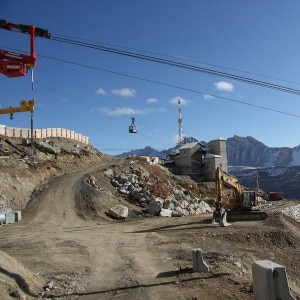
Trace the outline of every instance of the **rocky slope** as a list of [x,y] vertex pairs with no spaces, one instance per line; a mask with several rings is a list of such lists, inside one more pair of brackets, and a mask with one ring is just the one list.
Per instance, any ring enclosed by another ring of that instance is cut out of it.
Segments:
[[63,139],[56,139],[49,143],[36,143],[34,149],[34,154],[35,160],[31,162],[28,156],[23,153],[30,153],[30,148],[22,146],[21,141],[12,139],[10,141],[20,150],[18,150],[5,142],[3,142],[3,149],[5,149],[0,156],[0,165],[1,169],[0,184],[0,202],[1,206],[10,207],[13,209],[24,209],[35,195],[40,191],[47,182],[56,176],[63,173],[70,172],[98,164],[109,160],[110,156],[102,154],[96,149],[91,146],[87,147],[83,144],[77,144],[74,147],[74,141]]
[[[190,179],[183,176],[175,176],[166,169],[158,165],[151,165],[144,158],[137,158],[119,159],[123,164],[119,163],[100,174],[91,174],[84,179],[80,191],[81,197],[84,201],[83,206],[87,207],[87,212],[92,214],[101,211],[101,218],[106,218],[111,205],[117,204],[120,198],[131,210],[132,216],[137,213],[141,216],[146,216],[146,214],[155,215],[181,216],[206,212],[211,212],[211,208],[202,199],[214,197],[214,184],[204,184],[200,187]],[[62,174],[95,166],[113,160],[110,156],[101,153],[95,148],[77,144],[75,148],[72,141],[59,139],[46,142],[39,142],[34,145],[34,153],[35,161],[31,162],[24,153],[30,152],[30,148],[25,148],[16,140],[12,141],[16,148],[7,147],[6,155],[1,156],[0,163],[2,172],[0,178],[0,204],[4,207],[9,207],[16,210],[23,210],[37,199],[40,193],[58,176]],[[98,202],[98,196],[103,194],[103,189],[109,191],[107,197],[112,200],[107,206],[103,207]]]

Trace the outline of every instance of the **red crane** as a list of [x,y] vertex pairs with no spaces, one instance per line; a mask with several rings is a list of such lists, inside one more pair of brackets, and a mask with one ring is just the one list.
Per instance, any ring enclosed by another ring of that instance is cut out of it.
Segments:
[[35,65],[36,61],[35,46],[35,36],[50,38],[51,36],[48,31],[40,28],[37,28],[33,25],[27,25],[10,23],[5,20],[0,20],[0,28],[3,29],[13,31],[18,31],[24,33],[30,34],[30,54],[22,54],[5,50],[0,50],[0,73],[1,73],[8,77],[14,77],[25,76],[28,70],[33,69]]

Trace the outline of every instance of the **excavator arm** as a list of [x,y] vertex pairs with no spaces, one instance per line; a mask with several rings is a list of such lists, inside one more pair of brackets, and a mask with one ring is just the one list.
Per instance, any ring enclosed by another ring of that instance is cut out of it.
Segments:
[[220,203],[224,202],[222,192],[223,194],[223,185],[233,190],[235,195],[235,197],[234,198],[229,200],[229,203],[224,203],[226,207],[230,209],[234,209],[239,207],[240,205],[241,207],[241,203],[243,192],[243,188],[240,184],[237,178],[223,171],[218,167],[216,170],[216,187],[217,199]]

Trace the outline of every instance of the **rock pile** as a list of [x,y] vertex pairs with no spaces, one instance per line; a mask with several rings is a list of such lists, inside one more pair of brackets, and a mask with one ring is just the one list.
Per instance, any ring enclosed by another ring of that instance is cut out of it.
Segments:
[[300,204],[297,205],[288,207],[278,210],[282,213],[290,217],[299,222],[300,222]]
[[120,173],[118,176],[111,178],[111,184],[115,187],[119,194],[128,201],[136,204],[144,208],[145,213],[153,216],[176,217],[206,213],[212,213],[213,211],[209,204],[202,200],[193,196],[192,195],[189,190],[178,185],[175,187],[169,182],[165,190],[170,190],[169,195],[165,197],[156,195],[152,192],[159,183],[157,177],[154,181],[147,170],[141,168],[135,169],[131,168],[130,171]]

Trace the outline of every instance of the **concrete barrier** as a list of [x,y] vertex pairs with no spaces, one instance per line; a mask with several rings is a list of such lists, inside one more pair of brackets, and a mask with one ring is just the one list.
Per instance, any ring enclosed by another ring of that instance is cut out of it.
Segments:
[[0,224],[11,224],[17,222],[19,222],[21,219],[21,211],[12,211],[11,208],[2,208],[4,209],[0,209]]
[[278,300],[276,299],[285,300],[295,300],[290,293],[289,285],[288,284],[286,271],[285,267],[267,260],[260,260],[262,261],[257,261],[252,264],[253,291],[255,300]]
[[[82,143],[89,144],[89,138],[73,131],[67,129],[57,128],[48,128],[44,129],[34,129],[34,130],[33,134],[35,138],[41,139],[53,137],[58,137],[67,138],[82,142]],[[30,138],[31,136],[31,131],[30,129],[9,127],[0,124],[0,135],[7,136],[5,137],[22,138]]]
[[209,268],[207,264],[204,262],[203,257],[203,251],[199,248],[197,249],[193,249],[192,255],[193,265],[193,271],[196,272],[209,272]]

